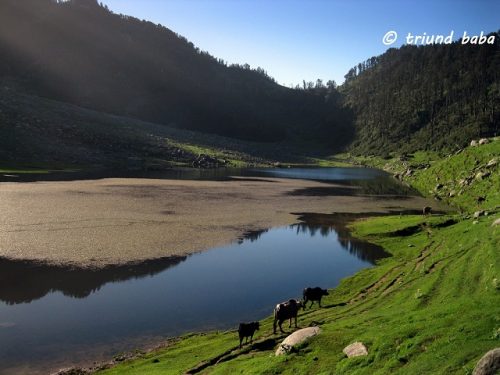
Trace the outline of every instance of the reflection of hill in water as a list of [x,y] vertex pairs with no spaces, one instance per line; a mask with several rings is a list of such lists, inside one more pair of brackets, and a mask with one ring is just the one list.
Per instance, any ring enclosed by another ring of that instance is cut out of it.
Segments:
[[[350,220],[356,217],[365,216],[360,214],[304,214],[299,218],[304,222],[289,226],[295,229],[297,233],[305,233],[311,236],[320,235],[324,237],[331,235],[336,235],[339,242],[343,249],[360,259],[374,264],[378,260],[390,256],[382,247],[368,242],[357,239],[351,236],[350,232],[345,225]],[[246,232],[238,242],[240,244],[246,241],[254,242],[258,240],[263,234],[268,232],[268,230],[257,230]]]
[[[155,275],[186,260],[186,256],[146,261],[141,263],[107,267],[102,269],[85,269],[73,267],[49,265],[26,261],[15,261],[0,258],[0,300],[8,304],[28,303],[41,298],[49,293],[59,291],[65,295],[75,298],[84,298],[97,291],[106,284],[112,282],[121,282],[131,279],[136,279]],[[389,256],[382,248],[376,245],[353,238],[345,226],[346,222],[356,215],[338,215],[306,214],[301,216],[302,223],[290,226],[300,233],[304,233],[310,236],[336,236],[343,249],[360,259],[372,263],[379,259]],[[240,243],[248,241],[253,242],[258,240],[267,230],[248,231],[240,240]]]
[[76,298],[84,298],[95,292],[107,283],[112,282],[124,281],[134,278],[141,278],[157,274],[186,260],[186,256],[179,256],[143,262],[139,264],[130,264],[118,266],[111,266],[101,269],[86,269],[42,264],[25,261],[14,261],[0,258],[0,300],[10,304],[27,303],[43,297],[50,292],[61,291],[64,295]]
[[343,249],[362,260],[373,264],[376,260],[390,256],[390,254],[386,253],[383,248],[377,245],[357,239],[352,237],[349,230],[345,226],[340,224],[334,225],[321,225],[301,223],[301,224],[292,225],[293,228],[296,228],[297,232],[308,233],[312,236],[314,236],[318,234],[324,237],[331,235],[336,234],[339,242]]

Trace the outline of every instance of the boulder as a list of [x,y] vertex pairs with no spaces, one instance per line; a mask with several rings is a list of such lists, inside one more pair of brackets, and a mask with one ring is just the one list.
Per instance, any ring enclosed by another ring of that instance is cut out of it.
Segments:
[[480,145],[488,144],[489,142],[490,141],[486,138],[483,138],[479,140],[478,143]]
[[496,226],[500,225],[500,218],[496,219],[492,224],[492,226]]
[[489,176],[490,176],[490,172],[478,172],[475,177],[477,180],[481,180]]
[[491,159],[487,164],[486,167],[490,168],[496,166],[498,163],[498,159],[496,158]]
[[470,143],[471,148],[472,147],[474,147],[478,146],[478,142],[476,140],[472,140]]
[[306,341],[310,338],[319,334],[321,329],[318,327],[309,327],[302,329],[298,330],[293,333],[285,338],[279,346],[275,353],[276,356],[282,355],[290,352],[293,348],[293,347]]
[[361,342],[356,342],[354,343],[349,345],[343,349],[343,353],[347,355],[348,358],[361,356],[368,355],[368,352],[366,346]]
[[474,212],[473,218],[474,216],[474,218],[478,218],[485,213],[484,212],[484,211],[480,210],[482,211],[478,211]]
[[496,348],[487,352],[479,361],[473,371],[472,375],[494,375],[500,373],[500,348]]

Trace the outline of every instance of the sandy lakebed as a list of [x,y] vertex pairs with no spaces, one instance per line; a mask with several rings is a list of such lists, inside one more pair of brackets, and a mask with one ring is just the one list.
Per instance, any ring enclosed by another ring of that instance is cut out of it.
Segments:
[[428,203],[424,198],[412,196],[386,196],[350,195],[316,195],[307,193],[318,189],[333,189],[335,185],[306,180],[271,178],[234,178],[229,181],[130,179],[109,179],[78,181],[21,183],[0,183],[0,257],[83,267],[99,267],[193,253],[230,243],[248,232],[296,222],[298,217],[292,213],[377,212],[399,209],[419,209]]

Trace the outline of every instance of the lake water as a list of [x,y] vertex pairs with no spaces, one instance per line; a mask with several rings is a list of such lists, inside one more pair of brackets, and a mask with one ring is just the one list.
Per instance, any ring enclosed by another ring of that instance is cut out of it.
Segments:
[[[182,333],[193,331],[236,328],[239,322],[257,320],[270,315],[276,303],[300,296],[302,289],[309,286],[334,287],[344,278],[386,256],[380,247],[351,238],[342,225],[326,225],[302,223],[287,227],[274,228],[258,233],[250,233],[239,242],[190,256],[156,260],[137,265],[118,266],[94,271],[33,264],[0,259],[0,373],[37,373],[65,365],[109,358],[118,353]],[[350,168],[330,168],[326,169],[297,169],[240,171],[239,176],[253,177],[260,176],[312,179],[339,183],[362,190],[404,196],[412,193],[381,172],[372,169]],[[216,176],[196,175],[188,178],[229,178],[229,172]],[[323,192],[303,192],[317,195]],[[342,193],[336,190],[326,194]]]

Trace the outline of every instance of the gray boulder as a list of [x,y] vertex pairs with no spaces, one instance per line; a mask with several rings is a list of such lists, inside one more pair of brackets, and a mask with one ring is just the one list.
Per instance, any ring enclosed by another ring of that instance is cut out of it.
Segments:
[[297,345],[302,343],[306,341],[312,337],[317,335],[321,332],[319,327],[309,327],[302,329],[298,330],[293,333],[285,338],[279,346],[275,353],[276,356],[282,355],[288,353]]
[[496,348],[487,352],[479,361],[473,371],[473,375],[494,375],[500,373],[500,348]]
[[343,353],[347,355],[348,358],[361,356],[368,355],[368,352],[366,346],[361,342],[356,342],[354,343],[349,345],[343,349]]

